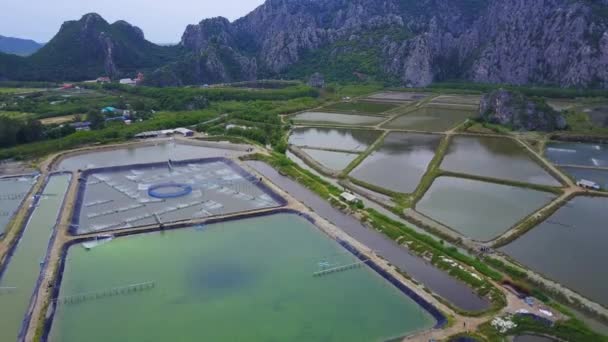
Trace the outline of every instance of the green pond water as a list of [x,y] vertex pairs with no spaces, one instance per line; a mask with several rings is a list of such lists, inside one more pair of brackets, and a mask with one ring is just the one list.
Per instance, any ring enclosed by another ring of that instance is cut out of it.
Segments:
[[307,221],[295,215],[280,214],[271,216],[211,225],[200,231],[192,228],[120,238],[87,252],[78,245],[69,249],[60,297],[148,281],[157,282],[154,288],[136,293],[58,306],[51,332],[51,341],[223,341],[380,341],[432,327],[434,320],[424,310],[370,269],[365,267],[337,273],[322,277],[313,277],[312,273],[320,270],[320,261],[332,266],[356,263],[357,259]]
[[340,171],[344,169],[353,161],[358,157],[358,154],[343,152],[329,151],[313,149],[302,149],[307,154],[313,159],[318,162],[322,165],[332,170]]
[[0,290],[0,341],[16,341],[40,272],[40,264],[45,257],[50,236],[55,225],[64,196],[69,184],[70,176],[65,175],[51,177],[44,191],[45,196],[41,199],[38,206],[34,211],[26,227],[22,237],[0,280],[0,288],[15,288],[12,290]]
[[298,122],[319,123],[326,124],[349,125],[374,125],[382,122],[385,118],[378,116],[345,114],[317,112],[306,112],[301,114],[296,115],[293,120]]
[[356,168],[351,172],[350,176],[370,184],[394,191],[405,193],[410,193],[415,190],[433,157],[442,137],[441,135],[404,133],[399,132],[394,132],[387,135],[381,147],[369,156]]
[[328,128],[298,128],[293,130],[289,138],[289,143],[298,146],[303,146],[317,148],[328,148],[340,150],[361,152],[366,150],[369,146],[375,142],[381,134],[381,131]]
[[452,140],[442,163],[441,168],[445,170],[475,175],[553,186],[560,186],[560,183],[556,180],[530,157],[523,147],[513,140],[495,137],[480,137],[458,136]]
[[440,132],[446,131],[465,121],[468,118],[474,115],[474,110],[449,109],[440,107],[425,106],[416,110],[413,112],[399,117],[383,125],[384,128],[400,129],[417,130],[421,131]]
[[569,202],[541,224],[510,244],[500,249],[528,267],[551,278],[585,296],[605,306],[608,305],[608,293],[605,288],[608,283],[608,273],[604,271],[603,262],[608,259],[608,251],[605,246],[608,239],[608,230],[605,225],[608,220],[608,198],[577,197]]
[[36,178],[32,177],[12,177],[10,178],[0,179],[0,237],[4,234],[7,226],[14,214],[18,209],[23,200],[32,187],[35,182]]
[[509,229],[519,221],[542,207],[554,198],[554,194],[522,188],[451,177],[440,177],[435,180],[431,187],[416,206],[416,210],[448,226],[467,237],[482,241],[487,241],[495,238]]

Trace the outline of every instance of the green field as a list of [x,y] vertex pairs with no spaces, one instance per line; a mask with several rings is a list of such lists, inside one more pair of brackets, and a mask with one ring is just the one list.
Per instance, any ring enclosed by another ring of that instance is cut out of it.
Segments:
[[15,111],[1,111],[0,109],[0,116],[8,117],[14,119],[26,119],[32,115],[27,113]]
[[467,119],[474,116],[475,112],[472,110],[452,109],[443,107],[424,106],[412,112],[397,118],[383,125],[384,128],[434,132],[442,132],[450,129],[465,121]]
[[0,87],[0,94],[13,94],[28,93],[41,91],[45,91],[45,89],[35,88],[6,88]]

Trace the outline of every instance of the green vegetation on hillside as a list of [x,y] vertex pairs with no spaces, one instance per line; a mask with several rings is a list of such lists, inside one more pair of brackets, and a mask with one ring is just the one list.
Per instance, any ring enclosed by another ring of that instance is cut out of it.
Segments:
[[374,80],[397,84],[396,79],[392,76],[385,74],[381,66],[380,51],[375,43],[385,38],[397,41],[402,41],[412,36],[405,28],[384,27],[369,30],[352,40],[346,38],[321,48],[304,52],[299,61],[284,71],[284,76],[294,79],[306,79],[315,72],[319,72],[325,76],[326,81],[355,82]]

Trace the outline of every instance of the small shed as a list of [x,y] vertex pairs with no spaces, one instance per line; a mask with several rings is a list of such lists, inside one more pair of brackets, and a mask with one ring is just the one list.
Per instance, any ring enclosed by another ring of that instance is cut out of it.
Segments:
[[186,128],[176,128],[174,131],[174,132],[182,135],[185,137],[190,137],[194,136],[194,131]]
[[115,107],[109,106],[104,108],[100,111],[105,114],[110,113],[116,113],[118,111]]
[[576,182],[578,187],[594,190],[601,190],[601,188],[598,184],[594,182],[589,180],[582,179]]
[[351,193],[347,192],[343,192],[340,196],[342,199],[349,203],[355,203],[359,201],[359,198]]

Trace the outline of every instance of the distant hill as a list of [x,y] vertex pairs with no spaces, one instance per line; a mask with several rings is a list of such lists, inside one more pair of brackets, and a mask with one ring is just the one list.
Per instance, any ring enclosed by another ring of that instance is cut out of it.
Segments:
[[32,40],[19,38],[7,37],[0,35],[0,52],[22,56],[28,56],[34,53],[40,49],[44,45],[39,43]]
[[16,59],[6,55],[0,55],[0,79],[33,80],[47,81],[56,80],[81,80],[92,79],[105,75],[115,78],[128,75],[133,76],[137,71],[153,70],[175,59],[179,47],[158,46],[146,40],[142,30],[124,21],[120,21],[110,24],[97,14],[91,13],[83,16],[80,20],[65,22],[55,37],[35,53],[28,57]]

